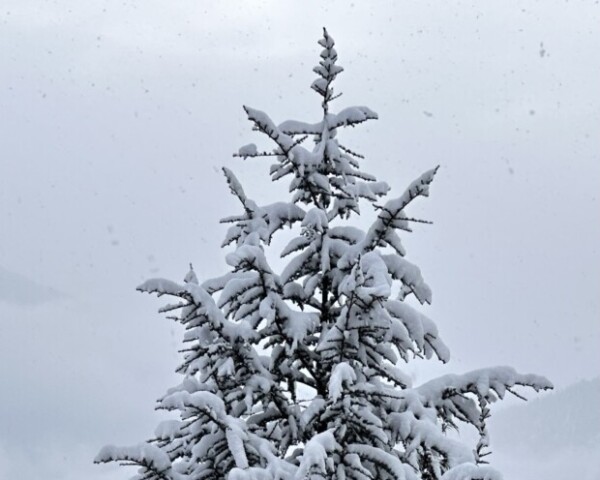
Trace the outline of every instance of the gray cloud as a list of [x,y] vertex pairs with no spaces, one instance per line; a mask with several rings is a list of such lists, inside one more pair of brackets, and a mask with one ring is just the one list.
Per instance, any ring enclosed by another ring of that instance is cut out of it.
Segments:
[[[0,365],[5,395],[1,401],[0,472],[16,474],[28,458],[26,478],[113,478],[113,471],[91,465],[91,458],[105,442],[128,444],[147,437],[155,426],[154,399],[175,382],[179,330],[154,312],[160,303],[133,290],[146,277],[181,278],[191,260],[202,279],[219,274],[226,269],[219,246],[225,230],[217,220],[239,211],[218,170],[222,164],[235,170],[248,194],[262,202],[285,196],[286,186],[269,184],[266,163],[231,158],[240,145],[261,140],[251,132],[240,106],[245,103],[268,111],[277,122],[290,118],[316,119],[319,101],[309,89],[321,26],[326,25],[338,43],[341,66],[339,106],[366,104],[380,114],[380,121],[343,134],[348,144],[367,155],[364,168],[390,183],[397,195],[421,170],[442,164],[429,201],[418,204],[412,213],[435,221],[404,239],[410,259],[420,266],[434,293],[434,304],[425,311],[435,319],[454,356],[448,368],[417,361],[407,369],[419,380],[440,373],[502,363],[545,374],[560,386],[598,375],[600,226],[595,220],[598,209],[600,100],[596,86],[600,68],[597,54],[599,9],[591,3],[427,4],[348,2],[180,2],[168,6],[162,2],[30,2],[4,1],[0,15],[0,104],[3,159],[0,163],[0,264],[8,271],[69,295],[31,308],[0,301]],[[32,292],[13,281],[3,282],[2,299],[12,290]]]

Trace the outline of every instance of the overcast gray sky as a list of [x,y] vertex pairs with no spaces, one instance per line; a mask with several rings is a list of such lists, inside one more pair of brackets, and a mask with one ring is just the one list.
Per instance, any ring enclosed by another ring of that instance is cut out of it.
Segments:
[[131,444],[150,436],[158,420],[153,401],[174,383],[180,329],[155,312],[161,302],[133,291],[147,277],[182,278],[191,260],[203,279],[225,271],[219,246],[225,231],[217,220],[238,211],[219,170],[224,165],[234,169],[249,195],[262,202],[285,195],[285,185],[270,186],[267,161],[233,159],[230,154],[246,143],[262,141],[250,129],[240,105],[245,104],[268,111],[276,122],[289,118],[318,121],[319,99],[309,88],[319,51],[316,41],[325,25],[335,39],[344,74],[339,77],[337,106],[366,105],[378,112],[381,120],[343,134],[346,143],[367,155],[362,167],[391,184],[395,195],[426,168],[442,165],[429,197],[412,211],[435,222],[433,226],[418,226],[406,242],[409,258],[421,268],[434,293],[434,304],[424,310],[435,320],[454,357],[448,366],[414,364],[409,368],[418,383],[434,374],[502,364],[546,375],[559,387],[600,374],[600,224],[599,220],[600,154],[600,5],[592,1],[423,2],[203,1],[158,2],[4,0],[0,6],[0,291],[0,477],[53,480],[126,478],[126,472],[90,465],[94,455],[104,443]]

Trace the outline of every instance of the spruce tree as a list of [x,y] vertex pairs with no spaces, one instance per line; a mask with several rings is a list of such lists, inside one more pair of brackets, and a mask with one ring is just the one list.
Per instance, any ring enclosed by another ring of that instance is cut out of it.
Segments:
[[[243,158],[272,157],[271,180],[289,179],[292,199],[262,206],[250,199],[231,170],[222,168],[230,189],[241,205],[241,213],[222,220],[230,225],[223,246],[231,246],[225,259],[231,270],[220,277],[200,282],[191,268],[182,283],[152,278],[137,289],[176,299],[160,310],[175,316],[185,329],[181,383],[159,400],[158,408],[176,412],[179,418],[159,424],[153,439],[134,447],[104,447],[95,462],[118,461],[139,466],[138,480],[193,480],[216,479],[243,480],[316,479],[356,480],[415,479],[495,479],[501,477],[485,463],[489,443],[486,425],[491,403],[509,392],[521,396],[513,387],[526,386],[537,390],[551,388],[550,382],[541,376],[519,374],[509,367],[488,368],[461,375],[446,375],[415,387],[400,366],[418,356],[448,361],[450,355],[434,323],[405,300],[412,295],[421,305],[431,303],[431,292],[418,267],[408,261],[398,232],[410,232],[414,220],[405,210],[417,198],[427,196],[438,167],[421,174],[400,196],[383,201],[391,187],[359,168],[364,157],[338,142],[337,130],[378,118],[368,107],[350,107],[333,114],[334,80],[342,72],[332,38],[324,29],[321,54],[312,88],[320,97],[323,115],[319,122],[286,121],[277,125],[264,111],[243,107],[254,127],[274,144],[273,150],[261,151],[253,144],[242,147],[236,155]],[[271,238],[288,226],[296,234],[280,254],[289,261],[280,273],[271,268],[268,255]],[[447,433],[463,424],[474,426],[480,434],[477,445],[466,445]],[[374,221],[366,232],[351,223],[360,212],[359,202],[374,210]]]

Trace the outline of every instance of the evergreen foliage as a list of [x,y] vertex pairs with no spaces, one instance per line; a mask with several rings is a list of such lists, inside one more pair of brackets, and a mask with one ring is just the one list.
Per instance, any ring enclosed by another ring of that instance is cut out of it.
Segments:
[[[275,157],[270,173],[273,181],[288,178],[292,200],[261,206],[249,198],[231,170],[223,168],[231,192],[240,201],[242,213],[222,220],[231,225],[222,246],[234,246],[225,258],[231,270],[225,275],[200,283],[192,269],[181,283],[160,279],[148,280],[138,290],[173,297],[176,301],[160,310],[174,316],[185,328],[184,360],[178,370],[183,381],[159,400],[158,408],[177,412],[178,419],[159,424],[153,439],[132,448],[104,447],[96,462],[118,461],[139,466],[138,480],[267,480],[290,479],[381,480],[497,479],[499,474],[485,465],[488,443],[487,422],[490,404],[520,384],[538,390],[552,387],[544,377],[518,374],[510,367],[487,368],[462,375],[447,375],[415,387],[399,365],[417,356],[448,361],[449,352],[433,322],[405,301],[412,295],[420,304],[431,303],[431,291],[417,267],[406,259],[399,232],[410,232],[414,220],[404,211],[415,199],[427,196],[437,168],[426,171],[398,197],[379,202],[391,188],[359,168],[363,157],[337,141],[337,130],[378,118],[368,107],[351,107],[332,114],[333,82],[341,72],[333,39],[324,29],[321,56],[312,88],[322,99],[323,118],[317,123],[286,121],[278,125],[265,113],[249,107],[243,107],[254,128],[275,143],[272,151],[260,151],[253,143],[241,148],[237,157]],[[266,253],[274,235],[289,226],[297,233],[280,254],[289,260],[282,272],[273,271]],[[448,431],[462,424],[473,425],[481,436],[476,446],[465,445],[448,435]],[[351,224],[361,201],[377,211],[375,220],[366,232]]]

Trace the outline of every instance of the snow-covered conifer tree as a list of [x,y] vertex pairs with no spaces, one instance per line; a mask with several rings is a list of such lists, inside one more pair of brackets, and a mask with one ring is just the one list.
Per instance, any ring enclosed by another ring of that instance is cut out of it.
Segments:
[[[243,107],[251,123],[274,147],[261,151],[253,144],[242,147],[236,155],[243,158],[272,157],[275,161],[270,170],[272,180],[289,179],[291,199],[263,206],[250,199],[231,170],[222,169],[230,189],[241,205],[241,213],[222,220],[231,225],[223,243],[230,271],[222,276],[200,282],[192,269],[181,283],[153,278],[140,286],[140,291],[170,296],[176,300],[160,311],[173,313],[185,328],[181,383],[159,400],[158,408],[177,412],[177,419],[159,424],[153,439],[133,447],[104,447],[95,460],[99,462],[118,461],[139,466],[138,480],[281,480],[286,479],[386,480],[460,480],[501,478],[485,463],[489,438],[486,425],[491,403],[521,385],[540,390],[552,385],[541,376],[519,374],[509,367],[488,368],[461,375],[447,375],[414,387],[401,365],[417,356],[448,361],[450,355],[434,323],[404,300],[411,295],[421,304],[431,303],[431,291],[417,267],[408,261],[398,232],[410,232],[414,220],[405,211],[417,198],[427,196],[437,168],[426,171],[398,196],[384,199],[391,188],[360,168],[363,157],[338,141],[337,130],[378,118],[368,107],[349,107],[333,113],[334,79],[342,72],[331,36],[324,30],[321,55],[312,87],[321,98],[323,116],[318,122],[288,121],[277,124],[263,111]],[[274,235],[288,226],[297,233],[279,255],[290,260],[280,273],[271,267],[269,246]],[[462,424],[474,426],[480,434],[477,445],[464,445],[446,433]],[[366,232],[352,225],[362,206],[374,209],[375,220]]]

